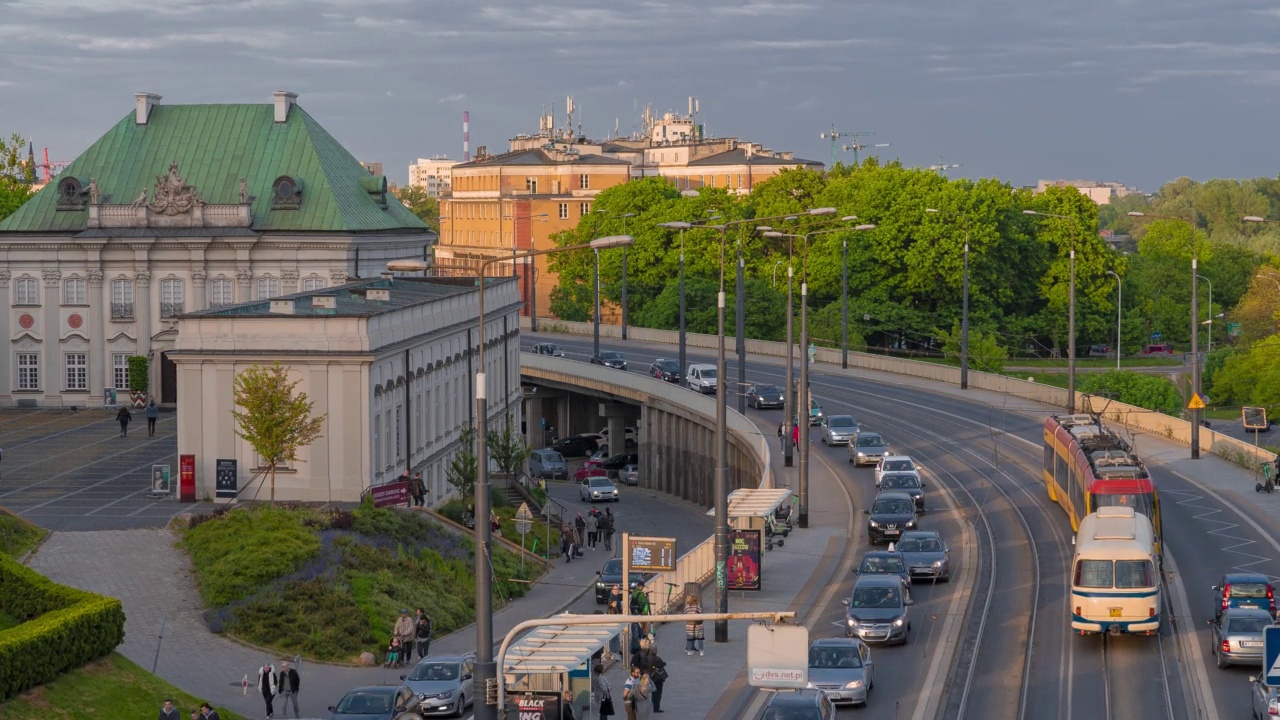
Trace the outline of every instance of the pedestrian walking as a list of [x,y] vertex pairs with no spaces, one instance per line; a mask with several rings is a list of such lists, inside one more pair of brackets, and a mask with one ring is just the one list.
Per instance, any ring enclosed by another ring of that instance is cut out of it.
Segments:
[[425,505],[425,501],[426,489],[420,472],[414,473],[410,481],[409,491],[413,501],[412,506],[421,507]]
[[117,412],[116,418],[120,426],[120,437],[123,438],[127,437],[127,428],[132,417],[131,413],[127,407],[122,405]]
[[416,612],[415,627],[415,638],[417,645],[417,656],[420,661],[428,655],[433,631],[433,626],[430,617],[425,614],[423,608],[419,607]]
[[165,699],[163,702],[162,707],[159,713],[159,720],[180,720],[180,713],[173,704],[172,699]]
[[798,423],[792,426],[792,440],[793,446],[798,445],[799,441],[799,425]]
[[599,520],[596,512],[593,507],[585,520],[585,524],[587,536],[587,545],[591,550],[595,550],[599,537]]
[[282,716],[287,717],[289,706],[292,702],[295,719],[301,717],[298,702],[298,695],[300,684],[300,678],[296,669],[290,666],[289,662],[281,662],[278,683],[279,696],[282,703]]
[[266,716],[267,720],[272,720],[274,713],[273,701],[278,691],[278,678],[274,667],[268,663],[263,665],[258,672],[258,676],[257,687],[264,701],[266,710]]
[[592,704],[598,708],[598,718],[604,720],[616,714],[611,692],[611,685],[604,675],[604,664],[597,664],[593,667],[592,688]]
[[398,660],[398,665],[403,666],[410,663],[416,630],[414,620],[410,618],[407,609],[402,608],[400,615],[393,628],[393,633],[400,642],[400,656]]
[[574,546],[572,539],[572,531],[567,524],[561,531],[561,551],[565,558],[566,564],[572,560]]
[[578,512],[574,521],[575,537],[575,541],[580,547],[586,544],[586,522],[581,512]]
[[[622,614],[621,604],[622,602],[622,592],[619,584],[615,584],[610,591],[607,602],[606,614]],[[610,638],[609,649],[612,656],[617,657],[621,657],[621,641],[619,635],[615,634]]]
[[643,673],[647,674],[653,683],[652,704],[654,713],[664,713],[661,708],[664,684],[670,675],[666,669],[667,663],[658,653],[655,642],[647,639],[641,640],[641,651],[639,661]]
[[638,667],[632,666],[624,683],[623,698],[625,713],[627,720],[636,720],[636,704],[634,694],[634,690],[639,681],[640,671]]
[[[704,639],[704,623],[700,620],[687,620],[686,625],[686,654],[692,656],[696,651],[699,656],[704,655],[703,649]],[[684,614],[699,614],[703,612],[697,596],[690,594],[686,598],[684,609]]]
[[561,720],[577,720],[573,710],[573,694],[571,690],[565,690],[562,695],[561,714]]
[[152,397],[149,401],[145,411],[147,422],[149,436],[154,436],[159,413],[159,409]]
[[201,706],[201,716],[202,720],[220,720],[219,713],[211,707],[211,705],[206,701]]
[[615,529],[615,517],[612,513],[610,508],[606,508],[604,516],[600,520],[600,529],[603,535],[606,552],[612,552],[612,540]]

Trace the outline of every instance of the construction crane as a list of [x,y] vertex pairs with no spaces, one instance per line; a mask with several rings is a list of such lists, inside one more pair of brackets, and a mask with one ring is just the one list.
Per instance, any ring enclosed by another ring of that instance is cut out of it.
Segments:
[[939,163],[928,167],[932,171],[936,171],[941,175],[945,175],[946,171],[950,169],[961,167],[961,163],[946,164],[943,160],[943,156],[939,156]]
[[43,150],[43,163],[38,166],[42,171],[43,175],[37,181],[43,185],[51,182],[54,177],[63,169],[70,164],[70,161],[50,161],[48,148],[46,146]]
[[[829,132],[820,133],[820,138],[828,140],[830,145],[830,166],[833,167],[836,161],[836,154],[841,138],[847,138],[851,139],[861,136],[867,136],[874,135],[874,132],[854,132],[844,133],[838,132],[834,124]],[[848,150],[851,146],[847,146],[843,149]]]
[[847,152],[851,150],[854,154],[854,167],[860,166],[859,151],[869,148],[885,148],[892,147],[892,143],[880,143],[869,145],[865,145],[856,142],[842,146],[841,149]]

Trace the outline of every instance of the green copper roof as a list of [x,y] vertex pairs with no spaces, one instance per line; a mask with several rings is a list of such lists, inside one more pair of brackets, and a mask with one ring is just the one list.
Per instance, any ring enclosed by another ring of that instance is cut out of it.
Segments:
[[[129,204],[145,189],[151,192],[172,161],[178,161],[180,174],[210,205],[239,203],[240,177],[247,179],[248,194],[256,197],[252,205],[252,229],[262,232],[425,232],[427,227],[388,192],[385,210],[360,182],[370,177],[368,171],[300,106],[291,107],[286,123],[275,123],[273,104],[159,105],[152,108],[146,125],[137,125],[132,111],[62,171],[87,183],[95,178],[103,204]],[[78,232],[86,228],[88,210],[57,211],[57,178],[0,224],[0,232]],[[272,183],[283,174],[299,179],[302,191],[299,209],[272,209]]]

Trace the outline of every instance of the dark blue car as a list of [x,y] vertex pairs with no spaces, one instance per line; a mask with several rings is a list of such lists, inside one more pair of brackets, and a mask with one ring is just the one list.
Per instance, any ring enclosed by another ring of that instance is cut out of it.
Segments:
[[1274,618],[1276,613],[1274,588],[1267,575],[1256,573],[1226,573],[1212,589],[1214,593],[1214,613],[1215,619],[1228,608],[1251,608],[1265,610]]
[[355,688],[347,692],[337,705],[328,707],[331,713],[330,720],[394,720],[403,713],[417,710],[419,706],[419,699],[408,687],[401,685],[375,685]]

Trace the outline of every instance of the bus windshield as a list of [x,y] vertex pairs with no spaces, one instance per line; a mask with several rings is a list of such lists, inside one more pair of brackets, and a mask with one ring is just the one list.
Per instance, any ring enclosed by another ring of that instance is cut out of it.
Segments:
[[1153,515],[1152,506],[1152,495],[1145,493],[1122,493],[1114,494],[1092,493],[1093,506],[1091,511],[1096,512],[1098,508],[1119,506],[1130,507],[1152,519]]

